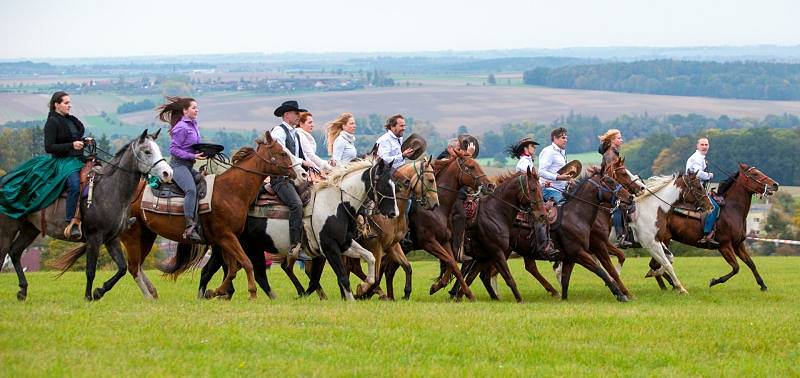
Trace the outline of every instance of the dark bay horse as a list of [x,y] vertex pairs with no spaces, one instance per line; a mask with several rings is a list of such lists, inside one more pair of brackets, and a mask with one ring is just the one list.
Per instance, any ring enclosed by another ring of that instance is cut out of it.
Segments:
[[[502,175],[496,178],[497,187],[494,192],[481,198],[474,221],[468,223],[468,235],[465,239],[465,251],[474,259],[462,265],[462,269],[467,275],[466,279],[468,286],[478,273],[491,269],[497,270],[511,290],[517,302],[523,301],[506,261],[513,247],[511,235],[517,215],[523,213],[533,227],[529,232],[536,235],[527,243],[532,250],[536,243],[541,251],[550,243],[546,221],[544,203],[538,176],[535,171],[528,169],[525,174],[520,172],[508,175]],[[483,275],[483,281],[492,299],[497,301],[498,297]],[[458,287],[454,286],[457,295]]]
[[[752,195],[768,196],[779,190],[779,184],[774,180],[756,168],[740,163],[737,171],[719,185],[717,194],[725,199],[716,224],[716,238],[720,245],[718,249],[720,253],[731,267],[732,271],[718,278],[712,278],[709,286],[714,286],[725,282],[739,272],[739,266],[736,260],[737,256],[749,267],[762,291],[768,290],[766,286],[746,248],[746,218],[752,202]],[[668,247],[669,240],[675,240],[685,244],[708,249],[708,246],[697,244],[703,235],[703,225],[700,220],[674,214],[664,214],[664,221],[668,226],[663,228],[657,236],[659,241]],[[651,267],[659,269],[661,265],[651,260]],[[656,274],[659,278],[663,273]]]
[[[124,253],[120,245],[119,235],[127,223],[130,203],[142,175],[152,174],[164,181],[172,181],[172,169],[163,158],[160,150],[155,141],[161,129],[153,135],[148,135],[146,130],[138,137],[119,150],[112,159],[101,168],[95,168],[96,175],[92,192],[93,201],[89,206],[86,199],[81,199],[80,204],[84,244],[68,252],[58,260],[55,266],[65,272],[75,261],[64,260],[66,256],[87,254],[85,299],[90,301],[102,298],[125,273],[126,266]],[[65,201],[60,199],[44,210],[46,220],[42,218],[42,212],[38,211],[18,220],[0,214],[0,250],[9,252],[19,279],[20,290],[17,295],[18,300],[26,300],[28,284],[20,263],[21,252],[41,233],[56,239],[73,241],[65,238],[63,216],[65,212]],[[92,291],[100,244],[105,245],[117,267],[115,274],[107,281]]]
[[[244,228],[248,208],[255,198],[264,179],[269,175],[287,175],[292,178],[297,177],[292,167],[292,160],[281,144],[275,142],[267,132],[262,140],[258,140],[256,149],[244,147],[234,155],[233,164],[226,172],[216,176],[214,192],[211,201],[213,212],[199,215],[205,240],[212,244],[220,245],[224,252],[226,263],[234,267],[226,277],[222,287],[226,287],[234,277],[239,267],[244,268],[247,274],[250,299],[256,299],[256,291],[252,268],[252,264],[243,251],[237,237]],[[157,236],[184,243],[189,243],[183,237],[183,221],[179,216],[148,213],[146,216],[140,206],[144,185],[142,181],[131,207],[132,216],[136,218],[136,222],[120,236],[128,256],[128,270],[144,293],[157,297],[155,288],[143,272],[142,265],[145,258],[149,253]],[[161,267],[174,277],[184,272],[203,256],[206,247],[195,246],[197,248],[179,248],[173,264]]]
[[[445,267],[446,271],[430,288],[430,294],[433,294],[448,284],[450,278],[453,273],[464,293],[470,300],[474,300],[474,296],[467,285],[454,257],[451,244],[450,218],[460,190],[463,186],[484,192],[490,192],[494,190],[494,184],[488,179],[477,161],[461,151],[455,151],[456,155],[452,155],[448,158],[433,161],[433,166],[436,178],[439,202],[440,206],[431,211],[423,211],[413,206],[410,216],[410,227],[416,236],[415,242],[417,246],[436,256]],[[393,284],[394,273],[401,266],[392,259],[388,259],[385,270],[387,287]]]

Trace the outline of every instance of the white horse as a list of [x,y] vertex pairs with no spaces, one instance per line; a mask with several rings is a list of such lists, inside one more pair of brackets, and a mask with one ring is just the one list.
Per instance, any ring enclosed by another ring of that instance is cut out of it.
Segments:
[[686,289],[679,280],[674,270],[670,259],[665,252],[666,248],[658,239],[658,234],[667,224],[666,217],[681,203],[693,204],[697,209],[709,209],[711,205],[699,180],[694,174],[680,174],[668,176],[654,176],[644,181],[646,191],[635,199],[636,210],[630,225],[636,238],[640,243],[662,267],[655,273],[667,273],[672,279],[679,293],[687,293]]

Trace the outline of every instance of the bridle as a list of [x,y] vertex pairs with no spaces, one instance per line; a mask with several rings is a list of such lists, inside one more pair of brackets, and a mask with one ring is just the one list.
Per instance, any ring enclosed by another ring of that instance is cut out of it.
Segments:
[[152,171],[159,163],[167,161],[163,157],[151,164],[140,156],[138,149],[140,143],[136,140],[130,142],[130,148],[135,159],[141,166],[149,167],[147,171],[135,170],[130,170],[122,167],[118,164],[99,158],[95,152],[98,151],[102,152],[110,156],[114,156],[114,155],[96,146],[95,140],[91,138],[85,138],[85,145],[88,146],[88,151],[89,156],[93,156],[93,158],[123,172],[133,174],[137,174],[141,176],[152,175]]
[[[411,164],[415,174],[415,176],[410,178],[406,176],[402,173],[398,172],[403,178],[411,181],[411,185],[409,187],[409,197],[403,197],[396,195],[396,198],[405,200],[409,200],[412,195],[416,194],[416,189],[420,184],[422,187],[422,192],[419,198],[415,198],[415,201],[421,206],[427,206],[429,203],[427,196],[428,193],[437,193],[436,189],[426,183],[424,179],[424,174],[432,174],[435,178],[435,173],[432,169],[428,169],[421,167],[417,168],[417,162],[412,162]],[[420,161],[420,166],[428,163],[424,161]],[[404,187],[404,184],[395,184],[399,187]]]
[[[457,178],[457,182],[459,186],[464,186],[464,183],[461,177],[466,176],[470,177],[477,183],[480,183],[480,179],[486,177],[485,173],[477,176],[472,173],[470,168],[464,164],[466,158],[458,156],[454,157],[457,164],[459,171]],[[441,185],[437,183],[437,187],[453,192],[457,192],[458,190]],[[484,192],[488,193],[489,191],[484,189],[483,185],[479,184],[477,192]],[[448,167],[453,163],[451,162],[446,166]]]
[[[698,190],[693,188],[687,180],[685,174],[681,176],[684,186],[685,190],[681,190],[681,199],[686,202],[689,202],[686,196],[687,192],[692,195],[693,199],[693,204],[697,210],[703,208],[701,203],[703,199],[707,197],[705,191]],[[699,181],[699,179],[695,176],[694,180]]]
[[[769,184],[762,181],[755,177],[750,176],[750,172],[757,168],[753,167],[749,167],[748,169],[740,173],[745,176],[746,180],[741,184],[746,188],[753,193],[759,194],[761,196],[767,195],[769,192]],[[759,190],[759,189],[748,186],[746,182],[753,181],[763,186],[763,190]],[[738,177],[735,179],[738,181]]]
[[597,207],[609,211],[609,213],[613,213],[620,205],[622,201],[619,197],[619,192],[624,188],[623,185],[617,182],[612,178],[608,176],[605,176],[612,180],[617,184],[613,189],[608,186],[601,176],[601,180],[599,184],[593,180],[589,179],[588,181],[598,189],[598,193],[597,195],[599,204],[600,203],[604,202],[603,197],[603,193],[611,193],[611,197],[608,202],[614,206],[613,208],[609,209],[605,207],[598,204]]
[[[261,160],[268,165],[272,165],[276,166],[286,172],[291,172],[294,166],[295,165],[284,166],[286,165],[281,165],[276,162],[276,158],[272,154],[271,149],[277,142],[273,140],[271,143],[261,142],[262,141],[257,142],[260,146],[264,146],[266,151],[265,153],[266,157],[262,157],[259,153],[257,148],[254,154],[257,158]],[[233,164],[222,161],[218,161],[223,165],[226,165],[230,168],[235,168],[251,174],[257,175],[261,177],[268,176],[271,174],[267,172],[262,172],[242,167],[236,164]]]

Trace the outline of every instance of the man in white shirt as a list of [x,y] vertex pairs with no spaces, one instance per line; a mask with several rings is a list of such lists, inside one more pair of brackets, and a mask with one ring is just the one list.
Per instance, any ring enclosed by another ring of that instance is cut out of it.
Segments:
[[[707,186],[710,181],[713,177],[713,173],[707,171],[707,166],[706,157],[709,147],[709,140],[706,138],[698,138],[695,153],[687,160],[686,167],[686,173],[695,172],[700,180]],[[697,242],[701,244],[708,244],[713,247],[718,247],[719,243],[714,238],[714,225],[719,214],[720,208],[712,196],[708,196],[714,208],[706,217],[703,230],[704,234],[703,238]]]
[[543,188],[543,197],[545,201],[552,198],[556,203],[561,204],[565,201],[563,193],[566,189],[567,182],[574,182],[570,175],[557,173],[567,162],[565,148],[568,140],[567,131],[564,127],[555,128],[551,133],[551,138],[552,144],[544,148],[539,155],[539,170],[540,182]]
[[383,159],[385,163],[392,164],[392,171],[404,164],[404,158],[411,156],[414,152],[413,148],[408,148],[404,151],[401,150],[403,136],[406,124],[402,115],[396,114],[388,119],[385,126],[387,132],[377,139],[376,143],[378,146],[377,154],[379,158]]

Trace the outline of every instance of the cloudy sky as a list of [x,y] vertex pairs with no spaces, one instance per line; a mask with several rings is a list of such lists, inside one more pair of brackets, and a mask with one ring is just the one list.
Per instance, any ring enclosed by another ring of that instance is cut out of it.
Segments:
[[797,0],[720,1],[714,0],[600,0],[520,1],[498,0],[484,1],[416,0],[385,1],[313,0],[309,1],[179,0],[1,0],[0,5],[0,32],[5,37],[0,49],[0,59],[19,58],[51,58],[251,52],[352,52],[462,50],[623,46],[719,46],[765,44],[800,45],[800,30],[797,26],[800,4]]

